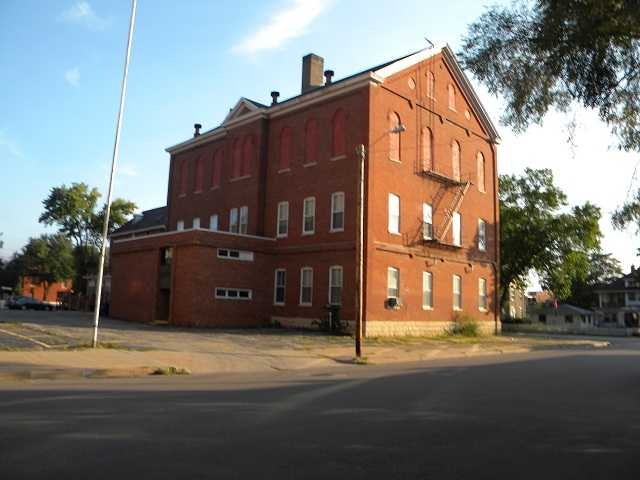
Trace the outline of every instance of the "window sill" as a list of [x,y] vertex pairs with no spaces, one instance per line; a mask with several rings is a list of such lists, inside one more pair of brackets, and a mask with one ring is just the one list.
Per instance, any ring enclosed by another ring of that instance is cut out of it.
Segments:
[[202,190],[197,190],[193,192],[193,193],[197,195],[198,194],[202,194]]
[[399,232],[388,231],[389,234],[392,235],[397,236],[401,236],[403,235]]
[[422,309],[424,311],[432,311],[435,309],[432,307],[427,307],[423,306]]
[[280,169],[276,172],[279,174],[290,172],[292,170],[289,168],[283,168],[285,169]]
[[402,164],[402,161],[400,160],[389,157],[388,156],[388,160],[391,162],[398,164]]
[[180,193],[178,196],[178,198],[181,198],[186,197],[186,193]]
[[344,155],[340,155],[336,156],[330,158],[329,161],[336,161],[344,159],[346,159],[346,155],[342,154]]
[[302,307],[312,307],[312,303],[299,303],[299,306]]
[[288,238],[288,234],[279,234],[275,237],[278,239],[283,239]]
[[251,175],[243,175],[245,176],[236,177],[229,180],[231,182],[235,182],[243,180],[250,178],[251,178]]
[[335,233],[344,232],[344,228],[340,228],[336,229],[330,229],[329,233]]
[[489,312],[488,311],[488,309],[486,308],[478,308],[479,311],[485,313]]
[[285,306],[285,303],[279,303],[275,302],[274,301],[273,306]]
[[220,189],[220,185],[216,185],[211,187],[210,188],[211,191]]
[[306,168],[311,167],[317,165],[317,162],[310,162],[312,163],[307,163],[303,164],[303,167]]
[[312,232],[302,232],[301,236],[309,236],[315,234],[315,231],[310,231]]
[[458,307],[453,307],[453,310],[457,312],[463,311],[462,310],[462,308]]

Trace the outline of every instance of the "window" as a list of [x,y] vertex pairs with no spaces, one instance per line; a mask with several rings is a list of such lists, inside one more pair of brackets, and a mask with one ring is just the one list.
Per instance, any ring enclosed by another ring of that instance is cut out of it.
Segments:
[[232,260],[249,261],[254,261],[254,253],[251,251],[240,250],[219,248],[217,252],[218,258],[228,259]]
[[426,74],[427,80],[426,93],[428,97],[433,98],[434,98],[435,94],[435,77],[433,73],[434,72],[428,71]]
[[422,289],[422,309],[431,309],[433,306],[433,295],[432,291],[433,287],[433,277],[431,272],[423,272]]
[[483,193],[485,192],[485,161],[483,153],[478,151],[476,161],[477,159],[477,178],[478,190]]
[[212,169],[212,188],[220,186],[221,182],[221,176],[222,166],[224,155],[223,149],[219,149],[213,158]]
[[241,142],[239,138],[234,141],[233,148],[233,167],[232,174],[233,178],[237,178],[241,176],[242,172],[242,147]]
[[399,286],[400,274],[398,269],[394,267],[388,267],[387,284],[387,298],[399,298],[400,291]]
[[478,250],[483,252],[486,251],[486,223],[484,220],[480,219],[478,221]]
[[346,153],[345,115],[344,109],[338,109],[334,114],[332,121],[332,158],[343,157]]
[[196,161],[195,179],[194,184],[194,193],[202,192],[204,180],[204,165],[202,157],[199,157]]
[[278,203],[277,216],[277,237],[287,237],[288,233],[289,209],[289,203],[285,201]]
[[432,153],[432,133],[431,129],[427,127],[423,127],[421,132],[422,156],[422,170],[426,172],[432,170],[433,166]]
[[161,249],[161,257],[160,261],[161,265],[171,265],[172,261],[173,253],[173,248],[171,247],[166,247]]
[[542,323],[546,323],[546,315],[544,314],[539,314],[538,317],[538,321]]
[[303,208],[303,234],[313,234],[315,230],[315,197],[309,197],[304,199]]
[[400,152],[400,144],[401,138],[400,127],[401,123],[399,115],[395,112],[389,112],[388,117],[388,126],[389,148],[389,159],[395,161],[401,161]]
[[461,170],[460,149],[460,144],[454,140],[451,145],[451,151],[452,167],[453,177],[456,181],[460,181]]
[[461,246],[461,216],[459,212],[454,212],[452,218],[452,234],[453,238],[452,243],[456,246]]
[[317,161],[317,155],[318,151],[317,144],[317,122],[314,118],[307,121],[305,128],[305,143],[304,160],[305,164],[315,164]]
[[247,234],[248,228],[248,206],[242,206],[240,209],[240,218],[239,233],[243,234]]
[[388,197],[388,230],[390,233],[399,234],[400,232],[400,197],[394,194],[390,193]]
[[456,110],[456,94],[454,86],[450,83],[447,88],[448,96],[448,108],[452,110]]
[[288,127],[284,127],[280,134],[280,145],[279,170],[285,170],[290,168],[291,159],[292,141],[292,130]]
[[433,239],[433,230],[432,209],[432,205],[425,203],[423,203],[423,239],[428,240]]
[[184,230],[184,220],[178,220],[177,222],[176,229],[177,231],[181,231]]
[[193,217],[192,228],[195,229],[199,229],[200,227],[200,219],[199,217],[195,217],[194,219]]
[[251,174],[252,166],[255,154],[254,140],[253,136],[249,136],[244,139],[243,150],[241,174],[241,176],[248,176]]
[[217,287],[215,290],[215,298],[219,299],[242,300],[252,300],[252,289],[227,288]]
[[238,233],[238,209],[233,207],[230,211],[229,218],[229,232],[234,233]]
[[345,197],[343,192],[336,192],[331,195],[331,230],[332,232],[344,230],[344,221]]
[[565,315],[565,322],[568,323],[573,323],[573,315],[567,314],[569,315]]
[[461,310],[462,293],[461,288],[462,290],[462,278],[458,275],[453,275],[453,310]]
[[274,305],[285,305],[286,283],[286,269],[275,269],[274,288]]
[[332,266],[329,270],[329,304],[334,305],[341,305],[341,298],[343,282],[343,268],[340,266]]
[[219,227],[219,224],[218,215],[216,214],[210,216],[210,230],[217,231]]
[[483,311],[487,311],[487,284],[486,279],[480,277],[478,284],[478,302],[479,310]]
[[313,269],[309,267],[304,267],[301,269],[300,284],[300,305],[308,306],[312,304],[313,278]]
[[184,160],[180,163],[179,174],[179,195],[186,195],[187,189],[187,180],[188,182],[187,174],[188,166],[186,160]]

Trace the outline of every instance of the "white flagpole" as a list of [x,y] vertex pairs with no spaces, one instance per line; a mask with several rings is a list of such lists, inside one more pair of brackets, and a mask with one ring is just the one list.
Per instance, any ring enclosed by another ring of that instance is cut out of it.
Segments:
[[108,190],[106,211],[103,228],[102,237],[102,245],[96,287],[96,299],[94,317],[94,328],[92,345],[94,349],[97,345],[99,317],[100,312],[103,278],[104,266],[107,244],[108,229],[112,199],[112,190],[119,150],[120,135],[124,106],[129,65],[135,18],[137,0],[132,0],[131,12],[129,30],[123,76],[121,86],[121,91],[119,108],[112,159],[110,177]]

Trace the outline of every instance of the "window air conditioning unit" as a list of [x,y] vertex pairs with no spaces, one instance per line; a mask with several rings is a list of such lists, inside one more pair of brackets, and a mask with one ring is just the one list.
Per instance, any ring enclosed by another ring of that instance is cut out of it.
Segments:
[[394,309],[399,308],[399,302],[398,298],[394,297],[390,297],[386,299],[386,304],[387,308]]

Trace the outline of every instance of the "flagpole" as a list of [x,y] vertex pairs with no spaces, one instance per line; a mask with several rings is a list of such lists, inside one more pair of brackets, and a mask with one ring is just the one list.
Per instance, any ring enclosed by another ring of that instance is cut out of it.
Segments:
[[109,183],[106,210],[102,234],[102,243],[96,287],[96,298],[94,316],[94,327],[92,344],[93,348],[97,348],[99,318],[103,281],[104,264],[105,260],[107,244],[108,229],[112,199],[112,191],[118,156],[122,119],[123,115],[127,81],[135,19],[137,0],[132,0],[130,21],[123,76],[121,86],[120,102],[117,120]]

